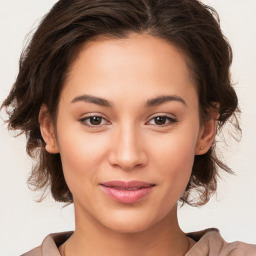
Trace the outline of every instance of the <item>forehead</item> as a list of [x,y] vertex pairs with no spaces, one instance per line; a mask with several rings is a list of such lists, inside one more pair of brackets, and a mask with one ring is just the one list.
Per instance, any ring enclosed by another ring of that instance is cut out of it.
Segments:
[[[132,34],[127,38],[118,39],[102,38],[85,43],[81,49],[76,59],[71,66],[68,78],[63,91],[68,95],[76,96],[81,93],[92,94],[96,94],[101,97],[107,97],[114,94],[118,97],[118,95],[125,94],[129,95],[133,89],[135,96],[141,92],[145,97],[148,93],[154,94],[177,93],[181,89],[183,94],[190,91],[189,87],[194,87],[194,83],[191,77],[182,52],[172,44],[162,39],[146,34]],[[148,95],[149,98],[155,95]]]

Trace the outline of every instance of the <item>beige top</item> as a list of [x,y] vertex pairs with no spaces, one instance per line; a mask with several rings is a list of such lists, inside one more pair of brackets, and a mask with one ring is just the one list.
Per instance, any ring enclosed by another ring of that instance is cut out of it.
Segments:
[[[190,250],[185,256],[246,256],[256,256],[256,245],[247,244],[242,242],[237,242],[229,243],[225,242],[219,233],[217,229],[212,228],[197,232],[188,233],[187,235],[191,238],[197,242]],[[64,232],[62,233],[57,233],[48,235],[44,240],[40,246],[20,256],[61,256],[59,252],[58,247],[68,239],[74,232]]]

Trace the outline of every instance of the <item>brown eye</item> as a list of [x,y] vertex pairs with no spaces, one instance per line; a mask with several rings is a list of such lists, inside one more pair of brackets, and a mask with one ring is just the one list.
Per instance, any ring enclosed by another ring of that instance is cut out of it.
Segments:
[[161,127],[175,124],[177,121],[177,120],[168,116],[155,116],[157,117],[153,117],[149,122],[149,124],[159,126]]
[[95,125],[100,125],[102,120],[102,118],[97,116],[94,116],[89,118],[90,124]]
[[167,118],[164,116],[159,116],[155,118],[155,124],[158,125],[164,125],[166,122]]
[[104,118],[100,116],[88,116],[90,117],[86,117],[79,120],[82,124],[90,127],[100,127],[105,125],[108,124],[108,121]]

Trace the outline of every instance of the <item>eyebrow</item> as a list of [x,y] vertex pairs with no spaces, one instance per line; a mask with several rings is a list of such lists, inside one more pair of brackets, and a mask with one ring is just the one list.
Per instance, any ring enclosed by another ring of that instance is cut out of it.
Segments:
[[[165,95],[163,96],[159,96],[155,98],[147,100],[145,107],[147,107],[158,106],[167,102],[174,101],[180,102],[184,105],[187,106],[187,104],[185,101],[185,100],[178,96],[174,95]],[[91,103],[102,106],[107,107],[112,107],[113,105],[113,103],[105,99],[98,97],[90,95],[83,95],[76,97],[70,102],[72,103],[81,102],[79,101]]]
[[184,105],[187,106],[187,104],[184,99],[178,96],[174,95],[163,95],[165,96],[161,96],[151,99],[150,99],[146,102],[146,106],[149,107],[154,106],[158,106],[162,104],[167,102],[174,101],[180,102]]
[[81,101],[91,103],[102,106],[107,107],[112,107],[113,104],[106,100],[99,97],[97,97],[89,95],[80,95],[82,96],[75,97],[72,101],[71,103],[73,103]]

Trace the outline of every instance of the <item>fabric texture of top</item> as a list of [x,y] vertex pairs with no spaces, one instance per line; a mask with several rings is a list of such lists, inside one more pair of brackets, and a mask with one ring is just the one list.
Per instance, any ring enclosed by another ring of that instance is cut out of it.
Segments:
[[[218,229],[212,228],[196,232],[188,233],[187,236],[193,239],[196,243],[189,251],[185,256],[256,256],[256,245],[249,244],[240,242],[227,243],[221,236]],[[58,247],[68,239],[74,232],[64,232],[62,233],[56,233],[48,235],[43,241],[41,245],[30,251],[20,256],[61,256]]]

